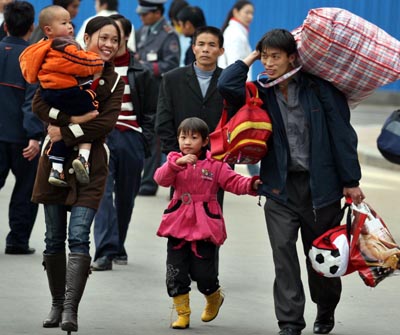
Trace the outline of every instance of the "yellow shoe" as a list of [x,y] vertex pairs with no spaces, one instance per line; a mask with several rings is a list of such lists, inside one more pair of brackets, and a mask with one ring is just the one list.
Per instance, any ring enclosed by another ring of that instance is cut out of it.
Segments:
[[211,294],[207,296],[205,296],[207,302],[204,310],[201,316],[201,320],[204,322],[209,322],[213,320],[217,317],[219,310],[222,305],[224,300],[224,296],[220,288],[218,290]]
[[178,317],[176,321],[171,324],[172,329],[185,329],[189,327],[190,321],[190,316],[191,312],[189,302],[189,293],[186,294],[173,297],[174,308],[175,308],[178,315]]

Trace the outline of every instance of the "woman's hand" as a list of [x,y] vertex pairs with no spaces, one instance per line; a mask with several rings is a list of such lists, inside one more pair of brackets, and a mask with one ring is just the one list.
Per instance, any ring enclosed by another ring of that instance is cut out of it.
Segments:
[[94,119],[98,116],[99,112],[96,110],[92,111],[80,116],[71,116],[70,119],[71,123],[78,124],[80,124],[85,123]]
[[48,134],[50,138],[51,142],[57,142],[61,140],[62,140],[62,136],[61,132],[60,127],[55,126],[50,124],[47,129]]

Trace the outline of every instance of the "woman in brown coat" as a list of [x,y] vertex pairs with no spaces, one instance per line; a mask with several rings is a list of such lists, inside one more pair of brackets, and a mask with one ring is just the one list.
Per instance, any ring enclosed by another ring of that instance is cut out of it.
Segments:
[[[51,164],[46,154],[41,156],[32,197],[32,201],[44,204],[46,227],[45,241],[46,247],[43,257],[43,263],[46,269],[52,298],[52,307],[49,315],[43,323],[43,327],[58,327],[61,320],[61,328],[69,333],[78,329],[77,320],[78,305],[83,293],[90,268],[89,239],[91,225],[102,197],[108,172],[108,156],[105,141],[106,135],[113,129],[120,111],[124,87],[124,83],[114,71],[114,67],[111,62],[118,48],[120,40],[120,32],[114,20],[107,17],[96,17],[87,24],[85,35],[86,49],[99,54],[105,63],[103,72],[93,80],[92,89],[96,92],[99,103],[98,111],[88,113],[82,116],[70,116],[47,105],[40,96],[38,91],[33,102],[33,110],[42,120],[51,124],[48,128],[48,137],[53,142],[63,140],[74,152],[64,163],[68,188],[55,187],[48,183]],[[91,167],[91,182],[85,185],[78,184],[71,164],[77,155],[77,144],[91,141],[92,147],[89,163]],[[65,246],[68,230],[68,245],[70,252],[67,264]],[[71,212],[68,225],[67,223],[67,211]],[[44,150],[48,145],[48,140],[44,145]]]

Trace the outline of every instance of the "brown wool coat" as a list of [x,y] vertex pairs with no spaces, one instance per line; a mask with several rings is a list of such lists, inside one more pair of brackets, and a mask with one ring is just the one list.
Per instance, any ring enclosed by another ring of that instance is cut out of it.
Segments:
[[[69,127],[69,116],[60,112],[56,121],[49,118],[50,107],[42,99],[38,90],[33,101],[33,112],[45,122],[60,126],[63,139],[67,146],[74,149],[73,154],[67,158],[64,164],[64,171],[69,188],[62,188],[51,185],[48,181],[51,165],[46,153],[40,157],[32,198],[32,202],[47,204],[62,204],[70,206],[82,206],[97,209],[103,194],[108,171],[108,156],[105,141],[106,135],[113,130],[121,108],[122,97],[124,89],[124,83],[114,71],[114,66],[107,62],[95,92],[99,103],[99,114],[95,119],[80,125],[84,134],[76,139]],[[90,182],[87,186],[78,184],[72,168],[72,162],[78,155],[77,144],[91,142],[92,146],[89,159],[90,173]],[[45,140],[44,148],[48,148],[49,142]]]

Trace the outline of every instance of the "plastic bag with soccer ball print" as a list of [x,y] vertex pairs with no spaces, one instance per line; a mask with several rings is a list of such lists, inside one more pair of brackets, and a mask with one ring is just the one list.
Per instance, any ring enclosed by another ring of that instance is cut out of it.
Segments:
[[371,207],[364,202],[357,206],[353,204],[348,200],[342,210],[349,208],[346,219],[346,224],[338,226],[328,231],[314,241],[309,253],[309,257],[312,265],[315,270],[322,275],[328,277],[338,277],[357,271],[367,286],[374,287],[385,278],[391,275],[400,273],[400,247],[396,243],[384,222]]
[[352,237],[350,247],[350,261],[352,268],[356,269],[367,286],[374,287],[388,276],[400,274],[400,247],[395,241],[384,221],[377,214],[367,203],[364,202],[357,206],[353,204],[352,209],[353,220],[352,223]]

